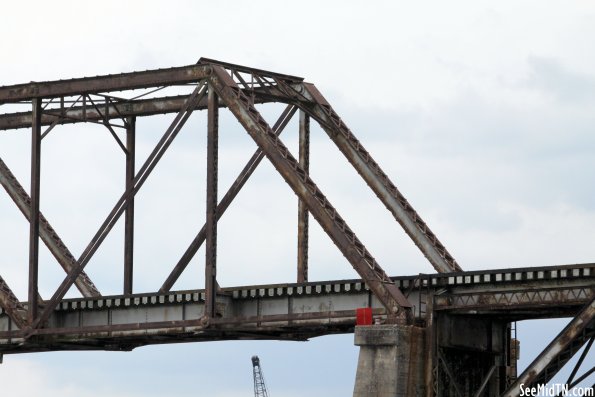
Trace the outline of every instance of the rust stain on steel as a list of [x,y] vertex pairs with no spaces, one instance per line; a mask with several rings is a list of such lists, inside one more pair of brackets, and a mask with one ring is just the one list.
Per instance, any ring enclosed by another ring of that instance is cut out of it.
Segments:
[[204,313],[209,319],[215,317],[216,311],[215,307],[216,305],[217,283],[216,277],[217,271],[217,212],[218,172],[218,142],[219,130],[218,132],[219,118],[218,97],[210,84],[208,88],[207,143],[206,212],[205,259],[205,302]]
[[[308,282],[308,248],[309,226],[309,214],[305,204],[302,200],[298,200],[298,230],[297,243],[298,247],[297,252],[297,283]],[[300,110],[299,119],[299,163],[305,172],[309,174],[310,130],[310,117]]]

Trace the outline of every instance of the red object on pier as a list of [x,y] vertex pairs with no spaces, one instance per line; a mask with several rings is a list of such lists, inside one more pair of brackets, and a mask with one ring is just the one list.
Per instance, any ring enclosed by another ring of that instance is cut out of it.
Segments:
[[360,326],[361,325],[372,325],[372,308],[367,307],[369,308],[360,308],[356,309],[356,325]]

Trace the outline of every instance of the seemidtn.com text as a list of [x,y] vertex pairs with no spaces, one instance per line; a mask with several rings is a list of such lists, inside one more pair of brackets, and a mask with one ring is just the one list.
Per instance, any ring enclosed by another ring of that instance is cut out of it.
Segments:
[[520,396],[537,396],[541,397],[558,396],[567,396],[565,397],[577,396],[581,397],[586,396],[595,396],[593,387],[579,387],[569,388],[569,384],[557,384],[545,385],[541,384],[533,387],[528,387],[524,384],[520,384]]

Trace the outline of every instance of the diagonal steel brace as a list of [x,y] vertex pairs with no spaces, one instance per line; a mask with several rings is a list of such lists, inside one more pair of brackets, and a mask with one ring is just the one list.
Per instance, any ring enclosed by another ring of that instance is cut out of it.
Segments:
[[[75,266],[76,260],[44,216],[40,213],[39,233],[41,238],[62,267],[67,273]],[[26,218],[29,222],[31,217],[31,212],[30,197],[0,157],[0,183],[4,188]],[[96,297],[101,295],[86,273],[82,272],[75,282],[76,286],[84,297]]]
[[6,283],[4,279],[0,275],[0,305],[16,325],[21,329],[27,324],[26,315],[27,310],[19,301],[18,299]]
[[299,198],[304,201],[310,212],[373,292],[386,308],[393,320],[398,313],[406,316],[410,313],[411,305],[353,232],[282,142],[230,76],[221,67],[213,66],[213,73],[210,79],[211,85],[230,110],[265,154]]
[[331,139],[395,218],[433,266],[439,272],[448,272],[463,271],[456,261],[394,184],[337,114],[331,106],[313,84],[301,83],[289,85],[278,80],[278,87],[299,103],[299,107],[320,123]]

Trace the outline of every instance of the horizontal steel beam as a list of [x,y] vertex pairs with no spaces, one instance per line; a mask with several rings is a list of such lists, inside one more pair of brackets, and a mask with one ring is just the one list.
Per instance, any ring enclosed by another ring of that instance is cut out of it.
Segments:
[[[130,338],[135,338],[140,344],[163,343],[163,338],[176,336],[178,341],[193,341],[196,336],[193,332],[205,332],[201,340],[231,339],[241,329],[249,339],[282,339],[301,338],[339,332],[351,332],[355,321],[355,309],[362,307],[373,307],[376,317],[384,318],[386,310],[363,281],[350,280],[221,288],[216,305],[218,316],[206,329],[201,321],[204,307],[204,290],[198,290],[88,298],[64,299],[52,313],[46,327],[35,331],[39,335],[45,335],[44,343],[37,346],[35,340],[29,340],[22,346],[13,345],[19,340],[19,329],[10,328],[8,316],[0,309],[0,352],[15,353],[44,348],[56,349],[61,343],[67,340],[72,349],[85,348],[90,342],[103,344],[106,349],[119,343],[124,346]],[[511,291],[530,290],[539,295],[562,285],[592,287],[595,283],[595,264],[530,269],[507,269],[465,273],[424,275],[421,279],[417,276],[391,278],[402,292],[410,289],[409,299],[413,304],[414,315],[420,319],[419,305],[420,301],[419,286],[437,298],[451,291],[461,294],[478,290]],[[527,305],[507,307],[508,314],[531,318],[574,315],[589,299],[585,298],[581,301],[573,300],[571,309],[561,313],[556,305],[544,303],[538,299],[532,302],[533,312],[526,312]],[[488,316],[491,303],[486,301],[483,308]],[[214,330],[220,332],[208,334]]]
[[[84,106],[74,106],[69,109],[54,108],[44,110],[41,117],[41,124],[45,126],[56,124],[69,124],[117,119],[128,117],[147,116],[162,114],[176,113],[181,109],[188,97],[187,95],[144,99],[115,101],[106,106],[102,105],[99,109],[101,113],[91,104]],[[32,117],[32,112],[10,113],[0,114],[0,130],[7,130],[31,127]],[[258,96],[254,98],[254,103],[266,103],[274,101],[271,97]],[[205,110],[208,102],[204,98],[196,105],[195,110]],[[220,107],[225,107],[224,103],[220,103]]]
[[129,90],[197,82],[202,79],[209,76],[211,72],[211,66],[205,64],[143,71],[74,79],[40,82],[36,82],[0,87],[0,104],[32,100],[34,98],[51,98],[65,96]]
[[464,293],[459,294],[447,293],[435,297],[434,309],[463,312],[486,313],[497,311],[509,312],[512,307],[518,310],[522,308],[533,309],[546,305],[551,305],[555,308],[562,310],[562,306],[574,306],[582,304],[595,296],[595,284],[587,285],[581,282],[568,285],[551,288],[541,288],[535,289],[526,285],[522,291],[492,289],[488,291]]
[[[84,301],[66,300],[62,302],[49,319],[46,327],[35,331],[32,335],[44,335],[43,342],[39,343],[35,338],[25,340],[23,334],[17,331],[8,332],[4,317],[0,315],[0,353],[14,353],[39,350],[50,344],[70,343],[72,349],[83,348],[91,341],[102,341],[107,344],[118,344],[131,337],[143,339],[145,343],[154,343],[151,338],[166,335],[177,335],[181,342],[207,327],[203,322],[205,291],[201,290],[154,295],[139,295],[110,297]],[[209,329],[218,331],[216,337],[211,336],[211,340],[227,339],[226,334],[234,334],[239,330],[249,331],[253,336],[249,339],[263,339],[272,326],[279,329],[278,339],[304,339],[303,335],[310,329],[316,329],[316,335],[338,332],[336,327],[343,323],[342,332],[349,332],[355,324],[355,308],[368,306],[371,301],[377,315],[382,315],[385,311],[361,281],[353,284],[343,285],[336,292],[323,285],[284,288],[292,295],[259,296],[273,291],[232,291],[225,289],[218,294],[215,309],[216,316],[209,321]],[[17,347],[13,343],[23,343]]]

